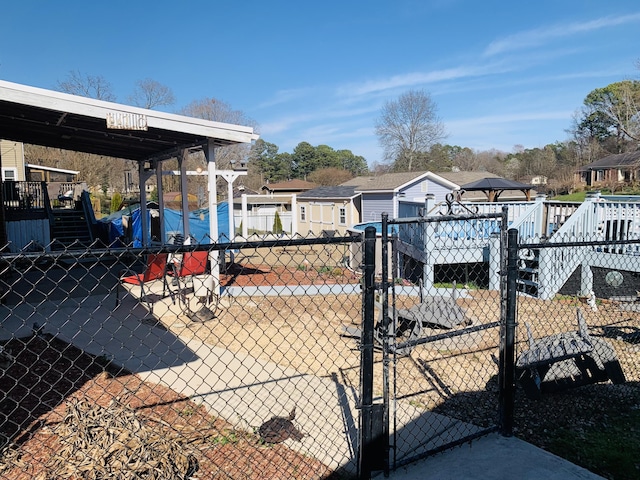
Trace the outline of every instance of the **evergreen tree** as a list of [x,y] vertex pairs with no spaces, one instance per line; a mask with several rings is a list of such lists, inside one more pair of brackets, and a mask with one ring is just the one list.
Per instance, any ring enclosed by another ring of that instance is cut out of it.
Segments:
[[273,233],[275,234],[279,234],[283,233],[283,228],[282,224],[281,219],[278,212],[276,210],[275,214],[273,228]]
[[112,213],[117,211],[122,203],[122,196],[119,192],[115,192],[112,196],[111,199],[110,212]]

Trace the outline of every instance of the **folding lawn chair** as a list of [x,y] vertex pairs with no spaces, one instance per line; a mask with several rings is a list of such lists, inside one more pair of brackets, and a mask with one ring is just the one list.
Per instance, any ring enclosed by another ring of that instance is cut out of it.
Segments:
[[116,306],[119,305],[119,292],[123,284],[139,285],[141,289],[140,301],[146,302],[149,306],[149,310],[153,315],[153,303],[150,298],[148,290],[145,286],[148,282],[163,279],[163,292],[162,296],[164,299],[167,289],[173,300],[173,293],[168,286],[166,277],[167,271],[167,265],[168,253],[159,253],[157,254],[148,254],[146,267],[143,273],[136,273],[126,268],[121,274],[116,293]]
[[215,316],[214,311],[217,304],[217,296],[214,291],[212,277],[208,273],[209,251],[184,252],[180,261],[170,262],[169,276],[173,277],[172,285],[177,285],[177,292],[178,298],[187,316],[191,319],[197,321],[209,320]]

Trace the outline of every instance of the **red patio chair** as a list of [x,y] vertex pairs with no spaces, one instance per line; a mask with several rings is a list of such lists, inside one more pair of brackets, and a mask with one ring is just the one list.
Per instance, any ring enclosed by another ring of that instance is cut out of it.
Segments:
[[[175,257],[169,262],[169,266],[166,273],[173,278],[171,284],[178,287],[178,292],[184,293],[185,285],[181,285],[181,279],[189,280],[185,277],[190,277],[196,275],[202,275],[207,273],[209,251],[195,251],[193,252],[185,252],[179,257]],[[170,289],[169,284],[165,281],[165,288],[169,288],[172,299],[175,292]]]
[[[193,252],[185,252],[180,261],[170,262],[171,268],[169,275],[173,276],[173,281],[170,283],[177,286],[177,291],[172,293],[176,294],[185,314],[193,321],[206,321],[215,318],[215,309],[217,308],[218,296],[206,281],[209,262],[209,251],[195,251]],[[196,287],[196,277],[204,275],[205,279],[201,278]],[[203,286],[207,293],[206,295],[202,296]],[[207,279],[213,284],[212,278]]]
[[195,251],[193,252],[185,252],[180,263],[176,267],[171,274],[175,275],[177,277],[182,277],[205,274],[207,270],[209,251]]
[[146,301],[149,306],[150,313],[153,313],[153,305],[145,288],[145,284],[149,282],[162,279],[163,281],[163,298],[167,289],[174,298],[171,290],[167,288],[167,282],[166,278],[168,253],[159,253],[157,254],[149,254],[147,257],[147,264],[143,273],[135,273],[128,269],[124,270],[121,274],[116,294],[116,307],[119,303],[119,291],[123,283],[141,286],[141,292],[140,301]]

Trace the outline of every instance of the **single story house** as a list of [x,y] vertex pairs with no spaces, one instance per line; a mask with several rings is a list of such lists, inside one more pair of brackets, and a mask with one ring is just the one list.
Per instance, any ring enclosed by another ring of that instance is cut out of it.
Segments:
[[361,194],[355,192],[355,186],[321,186],[300,194],[298,198],[298,230],[303,236],[307,232],[312,235],[319,236],[323,234],[333,234],[346,235],[349,227],[361,222]]
[[[367,222],[380,220],[382,213],[388,213],[391,218],[396,218],[407,216],[403,214],[403,204],[409,204],[424,203],[428,194],[435,204],[444,203],[447,195],[460,190],[463,185],[487,178],[502,178],[494,174],[482,171],[434,172],[425,171],[421,172],[407,172],[391,173],[378,176],[363,176],[355,178],[341,184],[345,186],[355,186],[355,192],[362,194],[362,221]],[[468,201],[488,201],[487,196],[481,191],[472,191],[464,193],[462,199]],[[521,192],[505,191],[500,200],[525,200],[525,194]]]
[[609,155],[579,168],[576,172],[577,181],[588,187],[609,186],[614,186],[617,184],[630,184],[640,181],[640,149],[639,151]]

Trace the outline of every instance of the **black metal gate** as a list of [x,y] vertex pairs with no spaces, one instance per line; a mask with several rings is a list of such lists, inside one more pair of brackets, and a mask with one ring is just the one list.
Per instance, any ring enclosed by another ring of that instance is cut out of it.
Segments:
[[390,220],[383,214],[380,232],[371,226],[365,231],[364,292],[362,348],[362,399],[360,467],[361,478],[368,478],[372,471],[381,470],[388,471],[421,458],[469,441],[499,429],[510,435],[513,385],[513,334],[515,327],[515,311],[509,312],[507,305],[507,252],[506,211],[481,215],[467,210],[461,215],[451,214]]

